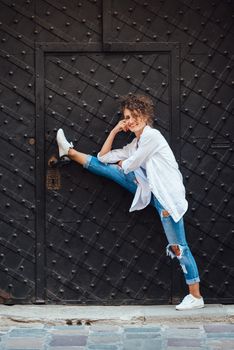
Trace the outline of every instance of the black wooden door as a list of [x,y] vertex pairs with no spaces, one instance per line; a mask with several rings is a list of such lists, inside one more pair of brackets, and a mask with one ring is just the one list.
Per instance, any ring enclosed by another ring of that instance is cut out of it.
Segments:
[[[178,128],[172,132],[171,121],[177,117],[171,111],[176,109],[175,103],[178,98],[178,73],[175,62],[174,45],[169,46],[154,44],[150,46],[138,45],[128,47],[119,45],[117,52],[106,53],[102,52],[95,52],[95,47],[84,45],[81,52],[70,46],[73,51],[50,53],[51,48],[45,46],[45,121],[47,177],[46,206],[46,262],[47,300],[52,301],[62,301],[84,303],[120,304],[127,303],[169,303],[172,291],[170,262],[165,256],[166,241],[163,234],[161,224],[155,209],[149,208],[137,213],[128,213],[133,196],[108,180],[97,177],[75,163],[55,168],[50,166],[50,161],[59,157],[55,140],[56,131],[61,126],[77,150],[96,156],[110,131],[120,118],[119,105],[119,97],[130,92],[149,94],[157,105],[157,114],[154,121],[169,140],[178,136]],[[130,141],[132,135],[120,135],[115,143],[115,147],[120,147]]]

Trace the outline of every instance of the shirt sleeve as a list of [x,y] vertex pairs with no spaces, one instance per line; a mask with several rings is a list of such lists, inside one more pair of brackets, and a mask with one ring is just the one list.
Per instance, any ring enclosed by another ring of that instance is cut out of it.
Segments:
[[121,160],[124,160],[128,158],[130,149],[132,149],[133,143],[132,141],[130,144],[128,144],[122,148],[120,149],[115,149],[108,152],[102,156],[100,156],[98,152],[97,157],[100,162],[107,163],[115,163]]
[[160,137],[152,133],[148,133],[147,135],[142,135],[139,142],[138,147],[138,148],[134,153],[134,154],[127,159],[122,162],[122,167],[124,171],[126,174],[130,172],[135,170],[140,167],[142,163],[143,163],[151,156],[158,151],[161,146],[161,142]]

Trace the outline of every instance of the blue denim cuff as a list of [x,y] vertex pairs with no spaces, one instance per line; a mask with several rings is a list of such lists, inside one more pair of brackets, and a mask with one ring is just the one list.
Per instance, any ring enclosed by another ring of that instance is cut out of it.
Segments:
[[200,282],[200,278],[198,276],[197,278],[189,279],[191,280],[186,280],[186,284],[188,285],[196,283],[199,283]]
[[91,155],[88,155],[86,161],[86,162],[83,166],[84,168],[88,168],[91,161],[92,157]]

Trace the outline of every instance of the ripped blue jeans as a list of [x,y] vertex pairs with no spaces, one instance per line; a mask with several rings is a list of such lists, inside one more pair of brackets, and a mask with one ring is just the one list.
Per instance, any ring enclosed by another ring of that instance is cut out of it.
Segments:
[[[186,240],[183,217],[176,223],[163,207],[161,205],[155,196],[152,193],[152,198],[151,203],[158,211],[162,224],[165,233],[168,241],[168,244],[166,249],[167,253],[172,259],[176,257],[180,263],[187,285],[199,282],[200,280],[196,263],[188,245]],[[84,164],[84,168],[95,174],[105,177],[114,181],[129,191],[134,194],[137,187],[137,183],[133,172],[126,174],[123,171],[117,164],[105,164],[99,161],[96,157],[88,155],[86,164]],[[178,248],[175,254],[173,247]]]

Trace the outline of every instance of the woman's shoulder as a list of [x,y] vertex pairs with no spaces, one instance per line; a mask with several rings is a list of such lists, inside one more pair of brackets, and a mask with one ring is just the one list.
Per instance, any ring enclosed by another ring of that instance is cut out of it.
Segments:
[[158,146],[167,144],[167,142],[165,138],[161,132],[157,129],[149,126],[147,126],[142,136],[142,142],[147,141],[145,142],[149,141],[153,143]]
[[159,130],[150,126],[147,125],[144,130],[143,135],[143,136],[147,136],[145,137],[149,136],[154,137],[159,136],[163,136]]

